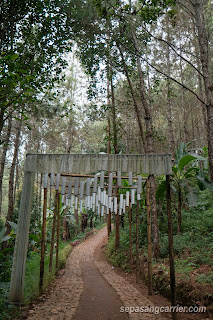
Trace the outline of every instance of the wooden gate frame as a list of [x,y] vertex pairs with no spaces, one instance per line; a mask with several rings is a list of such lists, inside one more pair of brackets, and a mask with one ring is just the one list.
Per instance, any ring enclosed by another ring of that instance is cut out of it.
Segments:
[[171,162],[171,155],[169,154],[130,155],[114,154],[27,154],[24,169],[24,181],[19,213],[18,227],[15,246],[10,287],[10,301],[20,303],[24,301],[24,280],[25,276],[27,252],[29,236],[30,218],[35,177],[35,172],[46,173],[64,173],[89,174],[103,170],[106,171],[112,171],[131,172],[136,174],[161,175],[166,175],[167,177],[172,173]]

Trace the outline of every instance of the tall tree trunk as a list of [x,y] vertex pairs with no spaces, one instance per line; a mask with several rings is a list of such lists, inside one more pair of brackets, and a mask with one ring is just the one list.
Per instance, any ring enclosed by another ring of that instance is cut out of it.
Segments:
[[43,177],[43,173],[41,173],[40,176],[39,192],[39,208],[38,221],[39,227],[41,224],[41,216],[42,200],[42,189]]
[[210,81],[210,74],[208,54],[209,54],[208,43],[208,39],[207,32],[205,24],[203,8],[203,2],[200,0],[194,0],[192,3],[194,8],[195,16],[195,22],[198,34],[198,38],[200,54],[201,63],[204,80],[204,85],[206,97],[207,115],[207,129],[208,151],[208,156],[210,169],[210,173],[211,181],[213,181],[213,97],[212,95],[213,85]]
[[0,108],[0,143],[2,140],[2,132],[4,125],[4,118],[5,108]]
[[181,232],[182,216],[182,200],[181,187],[179,183],[178,186],[178,223],[177,230],[179,234]]
[[19,190],[19,162],[17,158],[16,169],[16,175],[15,179],[14,192],[14,205],[16,201],[16,192],[18,188]]
[[1,155],[0,170],[0,216],[1,218],[2,204],[2,187],[4,171],[5,166],[6,156],[7,151],[10,138],[11,133],[12,121],[12,117],[9,117],[8,121],[8,125],[7,132],[3,148],[2,157]]
[[[195,28],[193,28],[193,35],[195,44],[194,44],[196,59],[197,68],[201,73],[201,62],[199,59],[199,50],[197,42]],[[207,125],[207,111],[205,105],[201,102],[199,102],[202,110],[203,118],[204,129],[205,131],[204,138],[206,141]],[[199,95],[204,102],[205,98],[204,96],[205,94],[203,88],[203,83],[202,79],[201,74],[198,73],[198,81],[199,91]]]
[[114,87],[113,85],[112,74],[110,78],[111,90],[111,97],[112,115],[113,131],[113,139],[114,153],[117,154],[118,154],[118,150],[117,137],[117,131],[116,114],[115,102],[114,93]]
[[135,96],[135,95],[132,83],[129,75],[128,68],[125,61],[124,57],[123,52],[120,46],[117,44],[118,47],[120,52],[123,65],[124,71],[125,74],[129,85],[130,91],[132,96],[135,113],[136,115],[139,128],[141,137],[143,143],[144,153],[147,153],[147,148],[145,139],[144,135],[143,126],[140,114],[140,109],[138,105],[137,100]]
[[[169,138],[169,151],[174,157],[174,148],[175,144],[173,130],[172,112],[171,103],[171,81],[169,77],[170,77],[171,73],[170,51],[170,49],[168,45],[166,47],[166,52],[167,68],[167,72],[168,76],[167,81],[167,114],[168,120]],[[169,21],[169,17],[167,13],[166,18],[166,24],[167,40],[169,44],[171,41],[170,36]]]
[[156,196],[157,184],[154,175],[151,175],[150,178],[150,186],[151,204],[152,222],[152,227],[153,245],[153,251],[155,258],[159,258],[160,246],[159,234],[158,217],[157,204],[156,200]]
[[107,73],[107,109],[108,107],[107,114],[107,134],[108,138],[107,151],[108,154],[111,154],[111,129],[110,114],[110,110],[109,112],[110,108],[110,83],[108,74],[108,70]]
[[14,193],[14,182],[15,166],[17,161],[19,145],[20,145],[20,140],[21,128],[22,122],[20,121],[18,121],[16,131],[16,135],[14,145],[14,150],[12,163],[10,171],[9,183],[8,202],[8,211],[6,219],[6,234],[9,234],[11,230],[11,228],[9,224],[8,225],[8,221],[12,221],[13,219]]
[[135,48],[136,53],[137,65],[138,72],[140,84],[140,91],[141,101],[144,109],[145,117],[144,115],[146,130],[146,145],[147,153],[152,153],[153,151],[153,127],[152,122],[151,111],[150,106],[146,97],[145,88],[144,77],[141,66],[140,51],[138,42],[137,37],[136,37],[134,28],[131,25],[132,36]]

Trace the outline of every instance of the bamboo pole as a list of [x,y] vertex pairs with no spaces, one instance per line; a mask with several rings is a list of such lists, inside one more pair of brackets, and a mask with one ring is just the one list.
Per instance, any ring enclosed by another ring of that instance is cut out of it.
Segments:
[[[171,298],[171,304],[172,306],[176,306],[176,293],[175,274],[174,257],[173,238],[172,222],[171,203],[170,183],[170,176],[168,175],[166,175],[166,191],[167,207],[168,227],[168,234],[169,248],[169,252],[170,272],[170,278]],[[173,310],[172,315],[172,319],[175,320],[177,319],[177,315],[175,311],[176,310]]]
[[148,179],[146,185],[146,196],[147,214],[147,231],[148,249],[148,294],[151,295],[153,294],[152,275],[152,251],[151,232],[151,215],[150,196],[150,179]]
[[[88,178],[86,177],[94,178],[95,175],[78,174],[77,174],[61,173],[61,176],[73,177]],[[120,177],[119,178],[123,179],[127,179],[130,177],[126,176],[118,176]],[[144,180],[146,180],[149,178],[145,177],[141,177],[143,181]],[[116,174],[115,176],[114,174],[113,179],[117,179],[118,177]],[[137,180],[139,178],[137,177],[132,177],[133,180]],[[109,175],[105,175],[107,176],[104,176],[104,178],[109,178]]]
[[111,231],[111,210],[109,207],[109,211],[107,217],[107,228],[108,238],[109,238]]
[[139,281],[139,200],[137,200],[136,217],[136,283],[140,282]]
[[75,206],[74,213],[76,225],[79,227],[79,222],[78,207],[78,198],[79,197],[75,196]]
[[116,251],[119,247],[120,233],[119,226],[120,228],[120,219],[118,211],[118,209],[116,213],[115,211],[115,249]]
[[56,217],[58,209],[58,191],[56,191],[55,200],[54,214],[53,218],[52,233],[51,238],[50,255],[49,268],[49,272],[51,272],[52,266],[53,255],[54,243],[55,231]]
[[43,212],[43,217],[42,230],[41,247],[40,267],[40,276],[39,289],[40,293],[42,291],[43,281],[44,272],[45,254],[45,245],[46,227],[46,221],[47,203],[47,188],[44,188],[44,195]]
[[130,270],[132,270],[133,265],[132,250],[132,221],[131,208],[130,201],[131,203],[131,198],[130,196],[129,205],[129,213],[128,211],[129,215],[129,256]]
[[60,207],[60,195],[58,192],[57,203],[58,201],[57,208],[57,233],[56,248],[56,270],[57,270],[59,266],[58,261],[59,246],[60,230],[60,217],[59,213]]

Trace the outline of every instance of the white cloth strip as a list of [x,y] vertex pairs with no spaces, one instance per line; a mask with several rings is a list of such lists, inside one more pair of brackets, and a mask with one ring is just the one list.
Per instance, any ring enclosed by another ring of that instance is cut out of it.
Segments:
[[138,202],[141,198],[140,194],[138,192],[137,197]]
[[131,205],[135,204],[135,189],[131,189]]
[[93,191],[93,193],[96,193],[97,191],[97,180],[98,176],[96,174],[94,177]]
[[125,214],[126,206],[126,199],[123,199],[123,211]]
[[49,174],[45,173],[43,179],[43,188],[46,189],[47,187],[48,175]]
[[87,196],[87,209],[90,209],[90,196]]
[[81,198],[80,203],[80,213],[84,212],[83,211],[83,200]]
[[119,208],[121,208],[122,210],[123,206],[123,194],[120,194],[120,197]]
[[101,191],[101,204],[103,204],[104,191]]
[[64,195],[62,193],[61,198],[61,203],[64,204]]
[[56,187],[55,188],[57,192],[59,189],[60,178],[60,174],[58,173],[56,177]]
[[126,206],[129,207],[129,191],[126,191]]
[[75,196],[75,210],[79,209],[78,208],[78,198],[79,197]]
[[101,216],[104,216],[104,206],[102,204],[101,209]]
[[92,209],[93,201],[93,196],[90,196],[90,209]]
[[101,171],[100,184],[100,188],[104,188],[104,171]]
[[108,189],[108,194],[111,198],[112,194],[112,188],[113,178],[113,174],[111,171],[109,174]]
[[104,190],[103,195],[103,205],[105,205],[106,197],[106,190]]
[[95,205],[96,199],[96,193],[93,193],[92,200],[92,204]]
[[132,172],[130,172],[128,173],[129,179],[129,186],[131,186],[133,182],[132,181]]
[[98,198],[97,196],[99,202],[101,199],[101,188],[102,187],[98,186],[98,194],[97,192]]
[[105,202],[104,204],[107,208],[108,206],[108,196],[107,193],[105,197]]
[[139,174],[138,179],[137,193],[137,194],[141,194],[142,190],[142,178]]
[[121,185],[121,173],[119,170],[117,173],[117,186],[120,187]]
[[55,178],[55,174],[53,173],[51,173],[50,180],[50,186],[53,186],[54,184]]
[[114,211],[117,215],[117,197],[114,197]]

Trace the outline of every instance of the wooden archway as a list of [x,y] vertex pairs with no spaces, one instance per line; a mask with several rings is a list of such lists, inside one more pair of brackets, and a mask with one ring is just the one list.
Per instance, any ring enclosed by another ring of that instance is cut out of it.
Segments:
[[30,217],[32,202],[32,197],[34,185],[35,173],[50,173],[59,174],[57,173],[89,174],[100,171],[111,171],[131,172],[136,174],[159,175],[166,175],[168,178],[172,171],[171,166],[171,154],[165,154],[133,155],[89,154],[27,154],[24,169],[24,182],[20,207],[17,236],[15,246],[10,289],[10,300],[14,302],[22,302],[24,298],[24,283],[26,264],[27,251],[29,235]]

